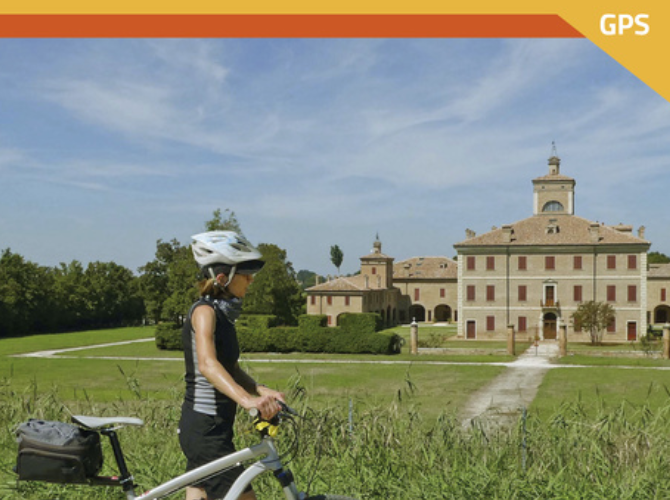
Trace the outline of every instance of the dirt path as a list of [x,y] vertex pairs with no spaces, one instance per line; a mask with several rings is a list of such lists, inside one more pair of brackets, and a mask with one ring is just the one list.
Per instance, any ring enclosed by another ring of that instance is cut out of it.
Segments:
[[557,342],[544,342],[536,347],[532,346],[515,361],[507,365],[508,369],[485,386],[473,394],[460,413],[461,422],[463,427],[480,426],[491,428],[509,425],[516,422],[523,408],[528,407],[535,397],[539,387],[546,373],[557,365],[551,365],[551,360],[558,357],[559,352]]

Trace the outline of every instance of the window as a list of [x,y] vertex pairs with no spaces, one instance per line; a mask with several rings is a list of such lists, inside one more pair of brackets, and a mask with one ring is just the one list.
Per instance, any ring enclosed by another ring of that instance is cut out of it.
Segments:
[[313,295],[310,297],[311,305],[315,305],[316,301],[316,296]]
[[666,288],[662,288],[660,292],[660,300],[661,302],[665,302],[667,297],[666,292]]
[[327,299],[327,303],[328,305],[332,305],[332,296],[328,296]]
[[518,301],[522,302],[527,301],[527,286],[525,285],[519,285],[518,288]]
[[518,270],[527,270],[527,257],[525,256],[519,256],[518,259]]
[[350,298],[349,296],[345,296],[345,306],[350,306]]
[[440,291],[440,296],[441,298],[445,298],[446,290],[443,288],[441,288]]
[[521,332],[526,332],[527,330],[527,317],[523,316],[522,316],[518,318],[518,331]]
[[616,300],[616,286],[612,285],[608,285],[607,288],[607,301],[610,302],[615,302]]
[[581,322],[576,319],[574,321],[574,331],[576,332],[580,332],[582,331],[582,327]]
[[545,256],[545,270],[554,270],[555,268],[555,257],[553,256]]
[[420,290],[419,288],[415,288],[414,293],[414,301],[419,301],[420,299]]
[[466,289],[466,293],[467,301],[475,301],[476,294],[475,293],[475,286],[473,285],[468,285]]
[[489,301],[495,301],[495,286],[493,285],[487,285],[486,292],[486,300]]
[[332,325],[332,316],[328,315],[327,318],[327,323],[328,325]]
[[616,256],[614,255],[608,255],[607,258],[607,268],[608,270],[612,270],[616,269]]
[[560,212],[564,211],[564,207],[563,206],[560,202],[556,201],[549,201],[549,202],[545,204],[542,210],[544,212]]
[[575,285],[573,291],[573,300],[576,302],[582,302],[583,298],[583,293],[582,285]]
[[468,256],[467,259],[467,270],[475,270],[475,257],[473,256]]
[[635,285],[629,285],[628,288],[628,302],[637,302],[637,286]]
[[609,325],[607,327],[607,332],[610,333],[615,333],[616,331],[616,319],[613,319]]
[[628,260],[627,258],[628,264],[628,268],[629,270],[633,270],[637,269],[637,255],[628,255]]
[[489,270],[495,270],[495,257],[491,256],[487,256],[486,261],[486,269]]
[[573,269],[576,270],[582,270],[583,268],[582,256],[574,256],[573,259]]
[[487,331],[495,331],[495,316],[487,316],[486,321],[487,327]]
[[372,267],[372,275],[376,275],[376,267]]

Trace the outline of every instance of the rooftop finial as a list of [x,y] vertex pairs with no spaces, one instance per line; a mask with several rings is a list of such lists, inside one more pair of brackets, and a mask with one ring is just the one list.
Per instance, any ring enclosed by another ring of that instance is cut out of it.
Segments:
[[381,241],[380,241],[378,232],[377,232],[375,241],[373,244],[373,253],[381,253]]
[[552,156],[548,159],[549,171],[549,175],[558,175],[560,172],[560,159],[557,154],[557,150],[556,146],[555,141],[552,141]]

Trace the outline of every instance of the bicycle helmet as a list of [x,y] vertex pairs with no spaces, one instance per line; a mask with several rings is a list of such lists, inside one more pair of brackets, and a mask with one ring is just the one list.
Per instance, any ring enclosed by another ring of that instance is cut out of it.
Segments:
[[231,282],[235,274],[254,274],[261,270],[264,264],[261,253],[244,237],[233,231],[210,231],[192,236],[193,242],[191,246],[194,257],[204,276],[214,278],[220,273],[222,268],[228,276],[228,281],[224,287]]

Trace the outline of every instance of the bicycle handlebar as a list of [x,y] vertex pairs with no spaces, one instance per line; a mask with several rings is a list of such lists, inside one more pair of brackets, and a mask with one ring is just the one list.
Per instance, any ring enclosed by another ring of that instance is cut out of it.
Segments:
[[[281,409],[279,413],[283,413],[291,415],[298,416],[299,414],[298,412],[289,406],[285,403],[279,400],[275,400],[279,405]],[[256,408],[251,408],[248,412],[249,416],[253,419],[260,419],[260,411]]]

